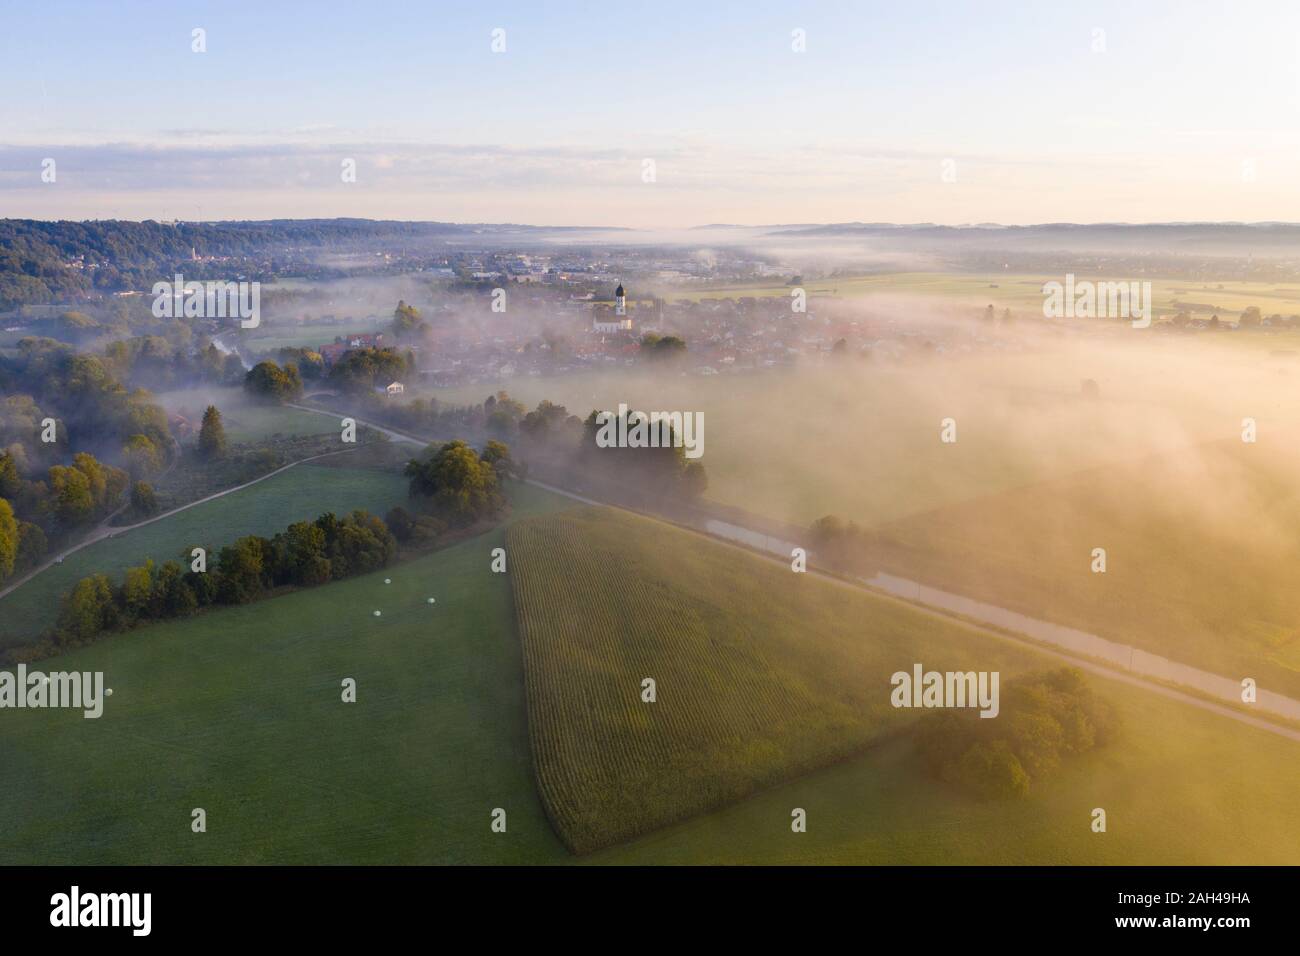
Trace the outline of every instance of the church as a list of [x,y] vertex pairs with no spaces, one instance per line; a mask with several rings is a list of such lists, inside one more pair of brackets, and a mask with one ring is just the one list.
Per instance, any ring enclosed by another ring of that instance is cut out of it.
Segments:
[[611,333],[632,330],[632,320],[627,313],[626,295],[624,288],[620,282],[615,291],[615,304],[612,315],[606,306],[597,306],[593,315],[593,328],[596,333]]

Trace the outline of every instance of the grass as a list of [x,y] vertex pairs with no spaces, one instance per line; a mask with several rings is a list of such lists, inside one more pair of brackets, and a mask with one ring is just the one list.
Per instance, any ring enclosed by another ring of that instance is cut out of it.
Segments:
[[[102,670],[113,693],[97,721],[69,711],[5,711],[0,727],[0,864],[219,863],[512,863],[553,861],[564,856],[531,789],[518,644],[513,633],[508,581],[489,570],[490,549],[502,544],[502,529],[422,558],[356,579],[124,634],[57,659],[58,669]],[[526,487],[511,492],[517,516],[565,506],[566,501]],[[507,833],[492,834],[489,815],[497,806],[507,811]],[[341,680],[349,676],[357,681],[357,703],[341,703]],[[191,809],[206,809],[207,833],[191,833]]]
[[[890,734],[913,717],[887,706],[888,674],[914,660],[939,670],[973,667],[1011,672],[1051,665],[1035,653],[684,534],[662,524],[601,509],[583,509],[514,524],[508,538],[528,682],[530,723],[542,802],[567,844],[581,851],[648,834],[590,856],[595,863],[1294,863],[1291,849],[1298,832],[1288,794],[1300,781],[1296,744],[1151,694],[1094,677],[1089,679],[1118,709],[1126,729],[1118,743],[1067,763],[1057,776],[1036,784],[1027,800],[978,804],[936,783],[921,770],[907,735]],[[640,678],[658,676],[658,702],[640,702]],[[1091,810],[1100,805],[1110,815],[1107,835],[1090,831]],[[865,748],[865,755],[785,783],[791,777]],[[808,834],[790,832],[791,810],[808,810]],[[752,799],[701,814],[757,790]]]
[[[1044,283],[1051,281],[1064,282],[1064,274],[993,273],[898,273],[842,277],[804,282],[801,286],[810,297],[825,296],[840,299],[856,299],[875,295],[927,297],[980,308],[991,303],[997,308],[1041,315]],[[1258,306],[1264,314],[1300,315],[1300,285],[1294,282],[1208,281],[1144,276],[1140,279],[1151,282],[1152,304],[1156,314],[1171,316],[1181,310],[1204,320],[1216,313],[1225,321],[1234,322],[1248,306]],[[674,291],[667,294],[669,299],[703,300],[749,296],[789,298],[792,286],[765,282]],[[1131,281],[1137,278],[1124,275],[1094,275],[1078,273],[1075,281]]]
[[211,386],[158,393],[154,398],[170,413],[179,413],[186,417],[197,435],[207,405],[214,405],[221,411],[224,427],[229,441],[237,443],[257,443],[279,436],[309,436],[339,433],[339,425],[325,416],[284,406],[251,402],[242,389]]
[[[1126,732],[1118,743],[1072,763],[1022,801],[978,805],[922,775],[905,736],[885,739],[857,757],[585,857],[573,858],[555,835],[534,789],[521,653],[511,613],[511,582],[527,556],[512,549],[509,576],[489,573],[489,550],[506,542],[498,530],[374,575],[121,635],[57,659],[59,669],[103,670],[114,692],[98,722],[67,711],[4,711],[0,730],[0,864],[222,863],[687,863],[942,863],[1243,864],[1292,863],[1300,829],[1292,807],[1300,779],[1297,744],[1134,688],[1090,678],[1125,718]],[[810,656],[823,642],[869,644],[892,623],[921,640],[899,646],[909,661],[939,640],[934,666],[963,654],[1000,666],[1009,645],[857,593],[838,588],[840,612],[810,620],[779,617]],[[778,588],[750,611],[719,610],[733,601],[726,587],[768,567],[752,556],[730,550],[703,565],[719,586],[706,590],[717,620],[712,638],[744,644],[750,619],[833,586],[779,569]],[[569,506],[565,500],[517,485],[511,489],[516,520]],[[637,538],[614,551],[619,563],[600,569],[603,580],[646,571]],[[700,539],[666,528],[668,555],[689,560]],[[1098,805],[1109,812],[1109,833],[1090,833],[1090,813]],[[340,703],[340,681],[347,675],[358,680],[358,703]],[[788,826],[794,806],[808,810],[808,833],[795,835]],[[509,813],[506,834],[490,833],[490,813],[499,806]],[[190,832],[192,808],[207,810],[208,833]],[[674,594],[666,592],[646,613],[672,614]],[[580,584],[559,565],[551,574],[567,586]],[[671,702],[672,680],[660,683],[660,706]],[[603,680],[631,670],[613,659]]]
[[[937,783],[924,772],[907,736],[885,741],[864,756],[770,789],[742,802],[581,859],[586,864],[672,865],[676,864],[899,865],[975,866],[984,865],[1295,865],[1300,829],[1292,809],[1300,772],[1296,743],[1111,681],[1090,676],[1093,686],[1115,706],[1126,728],[1123,738],[1105,749],[1067,761],[1053,779],[1035,787],[1025,799],[977,803]],[[807,810],[807,833],[790,832],[791,809]],[[1090,831],[1093,808],[1107,810],[1107,833]]]
[[406,502],[406,482],[397,471],[382,472],[367,468],[321,467],[308,462],[252,486],[144,526],[95,543],[68,556],[62,565],[53,565],[0,600],[0,647],[27,642],[56,621],[60,599],[81,577],[104,572],[116,582],[127,567],[138,565],[151,558],[157,562],[174,559],[196,546],[216,548],[246,534],[270,535],[296,520],[312,518],[326,511],[345,513],[360,507],[382,516],[393,505]]

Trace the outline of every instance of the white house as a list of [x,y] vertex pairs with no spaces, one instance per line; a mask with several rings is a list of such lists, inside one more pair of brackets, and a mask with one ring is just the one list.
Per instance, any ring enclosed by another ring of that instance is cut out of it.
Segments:
[[387,385],[385,390],[387,395],[391,397],[404,394],[405,388],[403,384],[395,381]]

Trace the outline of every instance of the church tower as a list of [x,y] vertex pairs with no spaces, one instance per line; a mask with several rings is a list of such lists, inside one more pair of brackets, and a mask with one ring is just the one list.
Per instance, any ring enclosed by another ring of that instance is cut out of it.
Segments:
[[615,291],[615,314],[618,316],[626,316],[627,312],[626,307],[626,298],[624,288],[620,282]]

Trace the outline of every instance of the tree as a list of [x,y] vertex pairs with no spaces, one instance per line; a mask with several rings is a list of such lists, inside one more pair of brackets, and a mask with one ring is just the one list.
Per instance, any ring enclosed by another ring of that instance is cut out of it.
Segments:
[[337,360],[330,370],[329,382],[344,391],[355,393],[366,393],[378,385],[385,385],[406,375],[414,366],[414,358],[410,352],[404,355],[392,349],[359,348],[350,350]]
[[215,405],[209,405],[204,412],[198,440],[198,449],[202,457],[209,460],[219,459],[224,456],[227,446],[227,439],[221,414]]
[[143,434],[135,434],[130,437],[122,448],[123,456],[127,463],[129,474],[138,479],[156,474],[163,467],[163,456],[151,438]]
[[488,440],[481,457],[481,461],[485,462],[493,467],[499,477],[508,477],[514,474],[514,464],[509,447],[505,443],[495,440]]
[[87,641],[102,631],[116,626],[118,622],[111,584],[107,576],[100,574],[82,578],[62,601],[58,622],[58,642],[65,645]]
[[296,366],[290,365],[283,368],[271,361],[263,361],[254,366],[245,376],[244,387],[249,394],[257,398],[268,401],[283,402],[294,400],[301,396],[303,389],[301,377]]
[[174,561],[168,561],[159,570],[155,579],[152,603],[160,617],[169,618],[189,616],[198,609],[198,600],[187,580],[187,576],[180,564]]
[[20,521],[18,525],[19,541],[19,548],[16,566],[16,572],[25,572],[35,568],[48,550],[48,542],[47,537],[41,527],[34,523],[26,521]]
[[326,533],[321,527],[311,522],[301,521],[289,525],[284,532],[275,536],[272,543],[275,565],[275,583],[311,586],[328,582],[332,576],[332,565],[326,554]]
[[423,460],[411,460],[406,467],[405,473],[409,479],[409,497],[425,499],[431,512],[459,525],[468,524],[498,509],[502,502],[498,487],[498,475],[491,463],[482,460],[471,447],[461,440],[455,440],[439,447]]
[[677,336],[660,336],[654,333],[647,333],[642,338],[640,344],[640,352],[654,359],[668,359],[680,357],[687,351],[687,344],[683,339]]
[[121,601],[124,618],[129,623],[143,621],[155,616],[153,601],[155,593],[153,574],[154,565],[151,559],[145,565],[128,568],[125,574],[121,591]]
[[263,571],[267,564],[265,552],[266,539],[251,535],[239,538],[232,544],[221,549],[218,558],[219,585],[218,597],[223,603],[234,604],[246,603],[259,595],[263,587]]
[[395,337],[399,339],[407,338],[420,329],[422,325],[420,312],[414,307],[400,300],[395,310],[392,330]]
[[12,575],[16,566],[20,545],[19,526],[10,502],[0,497],[0,583]]
[[691,498],[698,498],[707,490],[708,480],[704,465],[701,462],[688,462],[682,473],[682,487],[686,495]]
[[70,527],[82,524],[90,519],[95,511],[95,503],[89,480],[85,474],[76,468],[63,466],[51,466],[48,475],[55,516],[63,524]]
[[137,516],[148,517],[158,513],[159,507],[153,487],[149,483],[142,481],[136,481],[132,486],[130,498],[132,509]]

